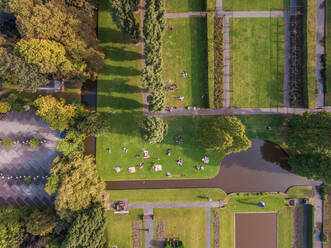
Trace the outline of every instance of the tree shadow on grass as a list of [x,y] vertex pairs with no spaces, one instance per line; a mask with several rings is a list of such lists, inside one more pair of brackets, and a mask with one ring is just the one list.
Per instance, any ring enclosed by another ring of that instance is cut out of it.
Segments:
[[104,95],[100,94],[102,95],[98,95],[98,106],[99,108],[103,108],[107,107],[111,109],[120,110],[133,110],[137,109],[142,108],[142,104],[139,102],[135,100],[123,97],[117,97],[110,95]]
[[133,67],[114,66],[111,65],[105,65],[103,68],[103,75],[107,76],[108,75],[126,76],[137,76],[142,74],[141,70],[138,70]]
[[128,51],[122,48],[115,47],[111,46],[102,46],[103,50],[107,57],[111,58],[112,61],[130,61],[142,59],[142,54],[134,51]]
[[[109,28],[100,27],[98,28],[98,32],[100,39],[100,40],[102,43],[106,43],[110,42],[112,43],[129,44],[133,44],[133,43],[128,36],[124,34],[120,31],[115,29]],[[99,35],[102,34],[104,35]]]
[[[121,78],[117,78],[110,81],[112,86],[110,90],[111,92],[124,93],[126,94],[131,93],[137,93],[141,92],[141,88],[137,86],[133,85],[130,85],[126,84],[126,81],[128,80]],[[103,80],[98,81],[101,83],[102,83]]]

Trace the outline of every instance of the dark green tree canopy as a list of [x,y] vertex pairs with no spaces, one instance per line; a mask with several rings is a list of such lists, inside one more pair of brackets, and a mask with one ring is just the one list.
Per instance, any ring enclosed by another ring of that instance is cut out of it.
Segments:
[[143,139],[147,142],[151,144],[160,143],[166,135],[168,130],[168,126],[166,122],[163,121],[160,117],[152,116],[148,116],[143,120],[142,127]]
[[247,150],[251,146],[251,142],[246,136],[245,131],[245,127],[238,118],[231,116],[217,116],[219,117],[202,119],[199,124],[197,131],[202,145],[205,149],[210,150],[215,150],[227,154],[234,152],[239,152],[243,150]]
[[49,208],[41,210],[37,208],[35,208],[33,212],[29,217],[26,227],[27,232],[32,233],[30,234],[44,236],[52,232],[55,225],[55,211]]
[[105,228],[106,220],[104,207],[100,204],[96,204],[90,208],[80,212],[73,222],[64,241],[61,246],[61,248],[75,248],[79,247],[84,248],[97,248],[101,247],[100,243],[101,243]]
[[331,131],[331,114],[326,112],[318,113],[314,114],[307,112],[302,115],[293,115],[289,123],[290,130],[289,131],[286,139],[286,143],[288,146],[288,150],[290,157],[289,163],[295,173],[307,177],[311,179],[320,180],[327,184],[331,184]]
[[83,110],[77,114],[75,121],[74,129],[79,133],[85,134],[88,136],[99,136],[105,134],[110,128],[109,115],[104,113],[97,112],[85,111]]

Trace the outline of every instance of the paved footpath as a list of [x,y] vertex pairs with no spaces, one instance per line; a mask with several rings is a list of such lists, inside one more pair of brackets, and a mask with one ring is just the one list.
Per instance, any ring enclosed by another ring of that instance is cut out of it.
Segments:
[[167,13],[165,14],[165,18],[182,18],[199,17],[204,17],[206,16],[206,12],[185,12],[183,13]]
[[[321,62],[321,56],[325,54],[325,46],[322,45],[319,41],[325,38],[325,0],[316,0],[317,2],[317,6],[316,13],[317,11],[316,28],[316,74],[318,93],[316,99],[316,106],[319,107],[324,106],[324,91],[323,80],[320,72],[323,67],[322,63]],[[320,6],[324,6],[321,9]]]
[[155,112],[156,113],[151,112],[145,113],[145,115],[166,116],[185,116],[198,115],[202,116],[213,115],[248,115],[271,114],[301,114],[306,112],[310,112],[315,113],[326,111],[327,112],[331,112],[331,107],[325,107],[316,109],[294,108],[243,108],[237,109],[233,108],[211,109],[209,109],[187,110],[183,108],[171,111],[171,112],[167,111]]
[[[128,205],[129,209],[144,209],[144,216],[153,216],[154,208],[206,208],[206,248],[211,248],[211,208],[220,208],[220,202],[188,202],[182,203],[172,202],[170,203],[142,203],[130,204]],[[144,219],[145,239],[145,248],[153,248],[154,242],[154,232],[153,219],[151,218]]]
[[221,17],[222,16],[228,16],[234,18],[269,18],[271,17],[276,18],[280,17],[278,18],[284,17],[284,11],[217,11],[217,15]]

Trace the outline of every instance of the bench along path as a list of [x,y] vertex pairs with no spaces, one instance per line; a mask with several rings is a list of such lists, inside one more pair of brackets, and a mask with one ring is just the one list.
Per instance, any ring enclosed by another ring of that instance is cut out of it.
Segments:
[[220,208],[220,202],[192,202],[178,203],[172,202],[170,203],[142,203],[130,204],[128,205],[129,209],[144,209],[144,214],[145,236],[145,248],[154,248],[154,225],[153,221],[154,215],[153,217],[154,208],[206,208],[206,248],[211,248],[211,208]]

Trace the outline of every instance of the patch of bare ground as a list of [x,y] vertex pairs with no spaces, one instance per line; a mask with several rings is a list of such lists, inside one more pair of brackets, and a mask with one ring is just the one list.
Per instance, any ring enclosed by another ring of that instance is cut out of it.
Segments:
[[157,238],[156,243],[156,247],[159,248],[164,248],[165,234],[165,221],[157,221],[156,240]]
[[214,248],[219,248],[220,246],[220,210],[215,210],[213,213],[213,222],[214,230],[213,228],[214,234]]
[[134,221],[132,222],[133,244],[133,248],[142,248],[142,221]]

